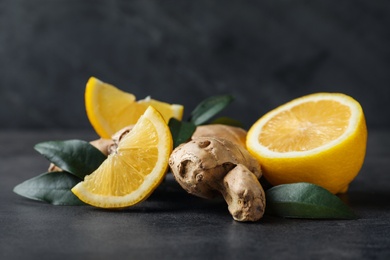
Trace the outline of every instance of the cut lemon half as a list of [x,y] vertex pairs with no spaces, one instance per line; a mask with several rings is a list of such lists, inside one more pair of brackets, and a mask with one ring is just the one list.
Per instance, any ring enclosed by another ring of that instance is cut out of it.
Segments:
[[88,119],[98,135],[103,138],[111,138],[112,135],[125,127],[136,123],[139,118],[145,111],[151,105],[161,113],[165,121],[167,122],[173,117],[179,120],[182,119],[184,109],[182,105],[176,104],[171,104],[152,99],[149,97],[143,100],[136,101],[136,97],[132,94],[123,91],[110,84],[101,81],[95,77],[91,77],[86,84],[85,95],[85,106]]
[[159,112],[152,107],[149,107],[136,123],[134,127],[119,143],[116,152],[109,155],[105,161],[92,173],[74,187],[72,191],[79,199],[88,204],[96,207],[105,208],[122,208],[131,206],[144,200],[149,196],[162,181],[167,170],[169,157],[172,151],[172,137],[169,128]]
[[271,111],[260,118],[250,129],[247,136],[247,147],[251,154],[257,158],[262,167],[265,178],[273,185],[301,182],[309,182],[322,186],[334,194],[347,191],[350,182],[355,178],[362,167],[366,151],[367,133],[365,118],[362,108],[358,102],[345,94],[335,93],[316,93],[293,100]]

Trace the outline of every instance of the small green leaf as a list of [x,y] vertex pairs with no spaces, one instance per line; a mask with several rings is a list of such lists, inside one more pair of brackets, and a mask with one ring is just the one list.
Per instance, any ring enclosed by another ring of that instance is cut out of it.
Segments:
[[295,183],[291,184],[286,184],[275,186],[266,191],[266,202],[267,200],[266,213],[269,214],[289,218],[325,219],[355,219],[357,218],[354,212],[336,196],[320,186],[308,183]]
[[81,180],[74,175],[67,172],[47,172],[27,180],[14,187],[13,191],[19,195],[30,199],[42,201],[50,203],[54,205],[84,205],[84,203],[77,198],[70,190]]
[[230,95],[223,95],[219,96],[216,96],[210,97],[201,102],[196,108],[192,111],[191,116],[189,121],[195,124],[196,125],[200,125],[205,123],[215,115],[221,111],[229,104],[233,101],[234,98]]
[[209,123],[212,124],[221,124],[225,125],[238,127],[243,128],[243,124],[239,121],[229,117],[221,117],[217,118]]
[[67,140],[65,141],[50,141],[39,143],[34,146],[35,149],[50,161],[65,171],[69,172],[82,179],[87,175],[91,173],[100,166],[100,165],[106,158],[106,156],[96,148],[89,143],[85,141],[79,140]]
[[185,142],[189,140],[196,129],[196,125],[191,122],[180,121],[174,118],[171,118],[168,125],[170,129],[172,136],[174,144],[174,148]]

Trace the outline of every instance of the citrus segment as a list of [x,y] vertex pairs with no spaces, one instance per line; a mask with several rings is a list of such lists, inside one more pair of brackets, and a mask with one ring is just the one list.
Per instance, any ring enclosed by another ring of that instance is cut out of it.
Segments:
[[172,148],[172,138],[168,126],[157,110],[150,106],[140,118],[132,130],[121,140],[115,153],[110,154],[100,167],[73,188],[72,191],[78,198],[86,203],[97,207],[106,208],[121,208],[130,206],[142,201],[148,197],[161,182],[165,175],[168,165],[168,161]]
[[112,135],[121,129],[129,125],[135,124],[139,118],[145,111],[151,105],[160,112],[166,122],[168,122],[171,117],[181,120],[182,118],[184,109],[182,105],[174,104],[170,104],[152,99],[149,97],[143,100],[136,101],[136,97],[132,94],[123,91],[110,84],[103,82],[96,78],[91,77],[86,84],[85,97],[85,105],[88,118],[91,124],[99,136],[103,138],[111,138]]
[[165,121],[168,122],[171,117],[175,118],[179,120],[181,120],[183,116],[183,111],[184,109],[182,105],[176,104],[171,104],[152,99],[152,98],[148,97],[147,98],[140,100],[137,102],[140,106],[142,105],[145,107],[152,106],[156,108],[162,115],[163,116]]
[[247,148],[259,161],[262,166],[265,178],[273,185],[298,182],[310,182],[321,186],[334,193],[345,192],[350,182],[356,177],[362,166],[365,156],[367,137],[367,130],[363,111],[359,103],[347,95],[336,93],[318,93],[302,97],[289,102],[269,112],[259,119],[248,131],[247,142]]

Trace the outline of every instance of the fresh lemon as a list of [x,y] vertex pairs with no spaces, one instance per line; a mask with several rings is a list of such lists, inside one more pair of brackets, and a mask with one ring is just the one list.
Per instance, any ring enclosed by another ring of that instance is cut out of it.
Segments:
[[334,194],[347,191],[349,184],[356,176],[362,167],[366,151],[367,135],[367,129],[364,115],[361,105],[354,99],[344,94],[336,93],[317,93],[295,99],[271,111],[260,118],[250,129],[247,136],[247,147],[251,154],[257,158],[262,167],[265,178],[273,185],[301,182],[309,182],[322,186]]
[[169,157],[172,151],[172,137],[169,129],[163,118],[157,110],[150,106],[140,118],[134,127],[120,142],[115,153],[110,154],[101,166],[74,187],[72,191],[79,199],[86,203],[96,207],[105,208],[121,208],[133,205],[146,199],[162,181],[167,170]]
[[91,124],[99,136],[103,138],[111,138],[112,135],[121,129],[129,125],[135,124],[139,118],[145,111],[151,105],[161,113],[167,123],[172,116],[180,121],[182,118],[184,109],[182,105],[174,104],[170,104],[152,99],[149,97],[143,100],[136,101],[136,97],[132,94],[123,91],[110,84],[101,81],[95,77],[91,77],[86,84],[85,95],[85,107],[88,118]]

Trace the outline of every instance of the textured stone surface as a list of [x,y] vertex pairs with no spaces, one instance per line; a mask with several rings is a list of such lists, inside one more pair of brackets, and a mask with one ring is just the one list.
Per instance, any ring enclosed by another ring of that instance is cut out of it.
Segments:
[[88,128],[89,124],[84,112],[83,96],[85,84],[91,75],[111,83],[142,98],[148,95],[165,101],[185,104],[188,112],[201,100],[211,95],[230,93],[237,99],[224,114],[242,120],[247,127],[260,116],[271,109],[293,98],[309,93],[321,91],[343,92],[352,96],[361,102],[367,115],[368,125],[375,127],[390,127],[390,117],[387,108],[390,96],[390,33],[390,5],[387,0],[365,1],[234,1],[169,1],[147,0],[130,1],[0,0],[0,128]]
[[318,220],[286,219],[268,216],[255,223],[240,223],[233,220],[228,211],[226,204],[222,199],[206,200],[188,194],[176,183],[171,174],[146,201],[128,209],[117,211],[101,210],[86,206],[56,206],[27,199],[19,196],[12,192],[14,186],[45,171],[48,165],[47,160],[34,151],[31,147],[38,142],[49,140],[79,138],[87,140],[92,137],[91,132],[60,131],[10,132],[0,131],[0,143],[8,149],[0,149],[0,259],[163,259],[350,259],[390,259],[390,173],[390,131],[373,131],[368,141],[367,157],[360,173],[351,185],[348,193],[342,198],[358,216],[358,220]]

